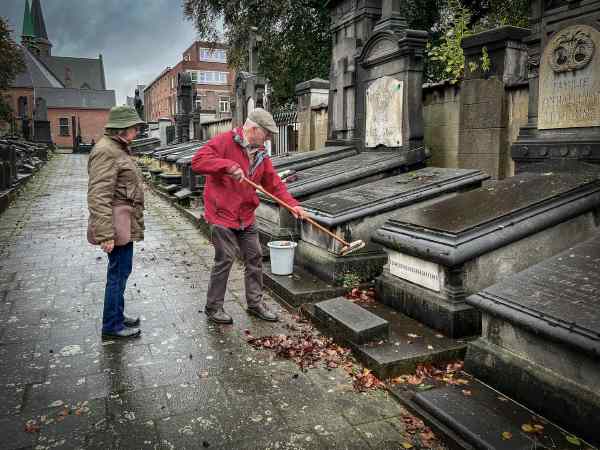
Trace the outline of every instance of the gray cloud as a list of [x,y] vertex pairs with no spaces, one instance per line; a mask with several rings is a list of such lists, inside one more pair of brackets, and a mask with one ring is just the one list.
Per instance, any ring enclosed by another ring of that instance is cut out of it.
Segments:
[[[48,36],[53,45],[53,56],[94,57],[103,54],[107,87],[116,91],[118,104],[124,103],[127,95],[132,96],[137,84],[148,84],[167,66],[174,66],[181,58],[181,54],[197,37],[192,23],[184,19],[180,0],[41,0]],[[15,38],[20,38],[25,0],[0,0],[0,15],[6,17],[14,30]]]

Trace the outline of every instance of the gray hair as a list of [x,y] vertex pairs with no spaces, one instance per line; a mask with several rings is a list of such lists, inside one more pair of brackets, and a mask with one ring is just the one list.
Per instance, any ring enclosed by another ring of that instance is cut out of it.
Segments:
[[254,128],[261,128],[260,125],[249,119],[246,119],[245,124],[244,122],[243,128],[247,129]]

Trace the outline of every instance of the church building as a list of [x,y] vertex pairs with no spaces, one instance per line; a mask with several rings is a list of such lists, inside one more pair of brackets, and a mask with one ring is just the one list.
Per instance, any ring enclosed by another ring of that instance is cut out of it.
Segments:
[[107,90],[102,54],[97,58],[85,58],[58,56],[52,55],[52,44],[48,36],[41,4],[41,0],[32,0],[30,9],[29,0],[25,0],[21,42],[26,70],[18,75],[8,94],[14,112],[13,131],[18,131],[31,140],[46,142],[52,142],[59,147],[74,148],[78,142],[87,143],[98,140],[101,136],[111,107],[115,106],[115,90]]

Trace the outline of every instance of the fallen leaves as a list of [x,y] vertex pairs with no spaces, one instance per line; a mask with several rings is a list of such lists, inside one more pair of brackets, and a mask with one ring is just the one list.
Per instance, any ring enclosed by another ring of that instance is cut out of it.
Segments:
[[382,389],[385,387],[384,383],[380,380],[368,369],[364,368],[362,372],[356,373],[353,374],[353,386],[357,391],[362,392],[366,391],[370,389]]
[[316,336],[308,331],[304,331],[298,334],[290,336],[281,334],[256,338],[247,333],[248,338],[247,342],[253,347],[267,349],[274,351],[277,356],[286,359],[290,359],[297,363],[302,369],[317,367],[321,361],[324,366],[331,369],[343,365],[347,360],[350,350],[335,344],[332,339],[320,336]]
[[506,431],[502,433],[502,439],[505,440],[510,440],[512,437],[513,436],[511,432]]
[[[415,438],[418,439],[420,448],[435,448],[439,447],[439,443],[433,431],[420,419],[406,412],[401,414],[401,418],[404,424],[406,432]],[[402,444],[404,448],[412,448],[412,443],[406,441]],[[405,444],[411,445],[407,447]]]
[[437,367],[431,364],[421,364],[417,366],[414,374],[402,375],[395,378],[391,379],[392,384],[406,384],[418,386],[422,385],[427,379],[432,379],[452,385],[465,385],[469,384],[469,380],[462,378],[457,378],[456,376],[463,368],[463,361],[458,361],[447,364],[443,367]]
[[375,299],[375,288],[364,289],[354,288],[349,291],[349,292],[345,294],[345,298],[353,302],[361,304],[374,304],[376,300]]

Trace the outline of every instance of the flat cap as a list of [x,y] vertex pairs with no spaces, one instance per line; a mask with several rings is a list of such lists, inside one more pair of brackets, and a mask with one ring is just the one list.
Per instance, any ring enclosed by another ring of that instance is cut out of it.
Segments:
[[278,128],[271,114],[267,111],[261,108],[256,108],[248,115],[248,119],[273,134],[278,134]]

